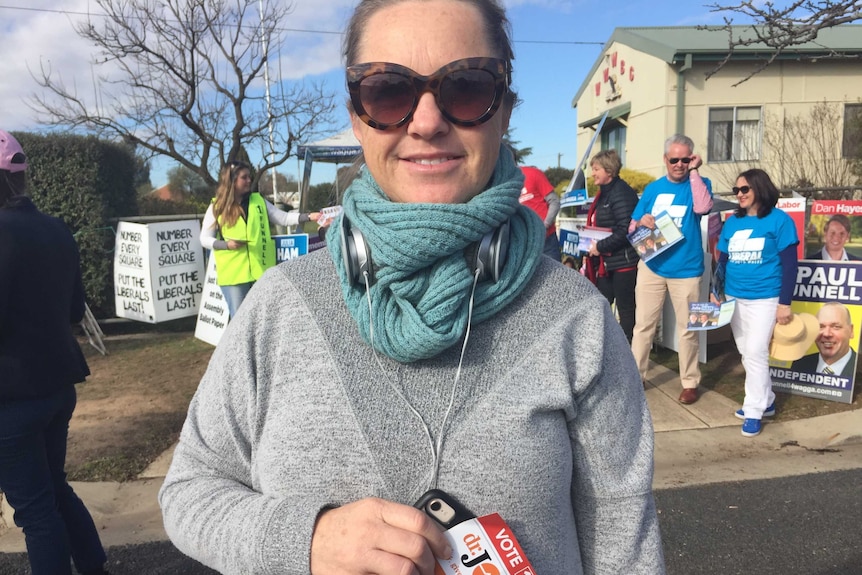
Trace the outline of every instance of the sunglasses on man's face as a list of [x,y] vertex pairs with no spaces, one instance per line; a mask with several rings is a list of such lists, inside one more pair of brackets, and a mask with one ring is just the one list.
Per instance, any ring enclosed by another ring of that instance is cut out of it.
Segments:
[[382,130],[403,125],[410,120],[418,105],[421,95],[428,91],[434,95],[437,105],[446,119],[456,125],[466,127],[479,125],[489,120],[497,111],[507,90],[508,84],[508,73],[505,60],[485,57],[477,57],[453,61],[428,76],[421,75],[406,67],[393,63],[377,62],[357,64],[347,68],[347,82],[353,108],[358,117],[369,126]]
[[747,185],[743,185],[745,186],[737,187],[732,187],[732,191],[734,195],[739,194],[739,193],[746,194],[750,191],[751,191],[751,187]]
[[692,161],[692,158],[688,157],[682,157],[680,158],[668,158],[668,162],[672,165],[674,165],[680,162],[687,165],[688,164]]

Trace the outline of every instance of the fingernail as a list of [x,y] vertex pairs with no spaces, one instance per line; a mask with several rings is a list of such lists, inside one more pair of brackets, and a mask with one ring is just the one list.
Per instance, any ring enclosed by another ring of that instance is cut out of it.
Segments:
[[443,552],[445,554],[444,555],[443,559],[447,559],[445,560],[451,559],[452,555],[453,552],[452,547],[447,545]]

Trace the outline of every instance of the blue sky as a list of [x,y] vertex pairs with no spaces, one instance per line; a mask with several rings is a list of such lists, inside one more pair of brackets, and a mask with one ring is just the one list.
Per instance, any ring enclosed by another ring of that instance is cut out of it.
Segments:
[[[533,153],[526,161],[543,169],[558,164],[573,168],[583,152],[576,145],[577,115],[571,104],[572,98],[615,28],[627,26],[687,26],[722,23],[722,15],[710,12],[701,0],[635,0],[605,1],[583,0],[507,0],[506,4],[513,29],[515,56],[514,84],[523,102],[512,117],[513,137],[521,147],[532,147]],[[92,49],[76,38],[71,26],[94,4],[85,0],[8,0],[0,10],[0,31],[5,36],[4,77],[17,77],[17,82],[4,81],[0,87],[0,128],[10,130],[40,130],[39,125],[24,99],[38,89],[29,72],[47,63],[64,74],[64,81],[86,86],[90,77]],[[309,31],[289,33],[282,58],[281,73],[293,81],[305,79],[320,81],[341,97],[344,91],[338,35],[317,33],[312,31],[339,32],[356,0],[295,0],[290,20],[291,28]],[[154,186],[166,183],[165,172],[175,164],[168,161],[155,161],[151,175]],[[334,167],[314,165],[312,184],[334,179]],[[340,109],[338,119],[344,129],[348,126],[347,110]],[[281,170],[296,175],[297,163],[292,160]]]

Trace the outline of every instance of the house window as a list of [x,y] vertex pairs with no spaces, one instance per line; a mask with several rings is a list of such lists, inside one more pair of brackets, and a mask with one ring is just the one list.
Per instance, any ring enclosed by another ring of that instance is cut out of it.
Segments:
[[862,104],[845,104],[842,153],[844,158],[851,159],[860,158],[862,155]]
[[708,156],[709,161],[742,161],[759,160],[761,153],[761,107],[733,107],[731,108],[710,108],[709,113]]
[[626,142],[626,125],[617,124],[608,128],[607,124],[603,129],[601,135],[601,150],[615,149],[617,152],[623,165],[625,165],[626,160],[625,156]]

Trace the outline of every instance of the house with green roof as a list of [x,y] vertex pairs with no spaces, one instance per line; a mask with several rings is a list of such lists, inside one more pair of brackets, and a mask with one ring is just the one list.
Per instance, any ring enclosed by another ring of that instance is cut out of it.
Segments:
[[[730,35],[722,27],[666,27],[616,28],[572,100],[578,114],[578,150],[586,150],[605,111],[608,115],[592,154],[602,149],[616,148],[627,167],[659,177],[665,173],[662,155],[665,138],[682,131],[695,141],[697,153],[705,159],[702,174],[711,178],[716,192],[729,191],[738,172],[755,166],[767,170],[779,186],[796,186],[804,179],[817,186],[844,185],[853,183],[832,181],[850,175],[848,161],[862,150],[858,136],[862,122],[862,25],[845,25],[822,30],[814,40],[779,52],[761,42],[729,50]],[[732,27],[733,38],[754,36],[752,26]],[[771,57],[773,62],[758,72]]]

